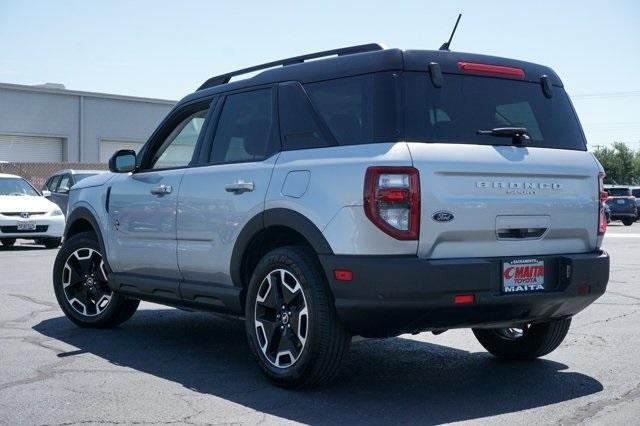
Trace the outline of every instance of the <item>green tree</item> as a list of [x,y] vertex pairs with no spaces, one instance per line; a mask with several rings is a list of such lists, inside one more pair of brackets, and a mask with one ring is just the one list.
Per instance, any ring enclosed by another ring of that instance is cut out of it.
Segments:
[[605,147],[599,148],[593,153],[602,165],[607,175],[605,179],[605,183],[630,184],[636,184],[640,183],[640,150],[634,152],[626,143],[620,142],[614,142],[611,147]]

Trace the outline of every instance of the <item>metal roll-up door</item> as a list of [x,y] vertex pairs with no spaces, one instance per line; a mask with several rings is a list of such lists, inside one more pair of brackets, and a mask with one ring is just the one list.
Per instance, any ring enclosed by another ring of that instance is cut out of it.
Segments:
[[131,149],[138,153],[144,144],[143,142],[127,141],[101,140],[100,151],[100,162],[107,163],[113,154],[119,150],[126,149]]
[[63,139],[56,137],[50,137],[15,135],[0,134],[0,161],[19,162],[63,162]]

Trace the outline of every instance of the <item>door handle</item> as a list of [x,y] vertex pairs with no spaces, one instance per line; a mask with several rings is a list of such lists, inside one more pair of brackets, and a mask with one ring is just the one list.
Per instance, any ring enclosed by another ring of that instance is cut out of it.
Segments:
[[159,196],[163,196],[171,193],[172,191],[172,186],[170,185],[165,185],[163,184],[159,186],[151,189],[150,192],[153,195]]
[[254,182],[246,182],[241,179],[231,184],[226,184],[225,189],[227,192],[231,192],[235,194],[241,194],[245,192],[249,192],[254,190]]

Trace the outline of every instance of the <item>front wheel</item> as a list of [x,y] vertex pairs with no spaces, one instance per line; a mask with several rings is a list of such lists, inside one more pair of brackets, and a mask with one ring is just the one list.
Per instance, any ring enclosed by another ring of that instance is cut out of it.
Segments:
[[622,221],[625,226],[631,226],[634,222],[636,220],[632,219],[623,219]]
[[314,253],[306,247],[283,247],[270,252],[263,257],[255,269],[248,288],[245,308],[246,318],[246,331],[250,348],[262,372],[277,385],[294,388],[307,388],[324,384],[332,380],[337,374],[350,345],[350,336],[339,321],[329,290]]
[[108,285],[107,268],[96,236],[90,232],[83,232],[75,235],[65,242],[59,251],[54,264],[53,279],[54,291],[58,302],[62,310],[71,321],[82,327],[106,327],[118,325],[131,317],[135,312],[139,304],[139,300],[130,299],[113,292]]
[[524,325],[518,328],[473,329],[473,333],[484,348],[496,357],[511,360],[531,360],[549,354],[559,346],[567,335],[571,322],[571,317],[542,323]]

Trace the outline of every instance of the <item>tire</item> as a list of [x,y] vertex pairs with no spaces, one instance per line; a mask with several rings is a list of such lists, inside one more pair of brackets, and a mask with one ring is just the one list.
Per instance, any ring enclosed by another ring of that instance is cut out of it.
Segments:
[[622,221],[625,226],[631,226],[634,222],[636,220],[632,219],[623,219]]
[[59,238],[46,238],[48,239],[44,239],[42,243],[43,243],[46,248],[51,249],[59,247],[63,239]]
[[113,292],[108,286],[106,264],[103,260],[100,247],[96,236],[91,232],[85,232],[74,235],[66,241],[59,251],[54,264],[53,277],[54,291],[58,302],[62,310],[69,320],[82,327],[102,328],[115,326],[129,319],[135,312],[139,304],[139,300],[128,298]]
[[[314,252],[307,247],[282,247],[269,252],[260,260],[252,276],[248,288],[245,306],[246,332],[250,349],[264,375],[278,386],[290,388],[309,388],[326,384],[335,378],[349,349],[351,337],[339,321],[336,313],[331,294]],[[289,339],[284,341],[277,336],[285,336]]]
[[16,243],[16,239],[14,238],[9,238],[5,239],[2,239],[1,242],[3,247],[12,247]]
[[527,325],[521,333],[517,333],[510,328],[490,329],[473,329],[473,332],[481,345],[490,353],[499,358],[511,360],[531,360],[548,354],[555,350],[562,342],[566,336],[570,327],[571,321],[571,317],[547,322]]

